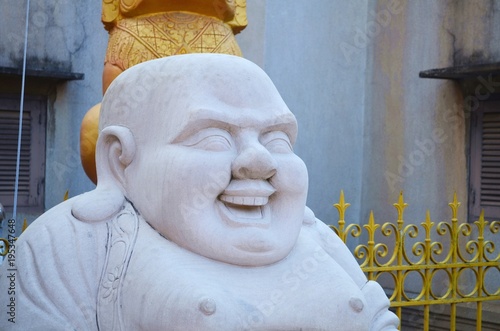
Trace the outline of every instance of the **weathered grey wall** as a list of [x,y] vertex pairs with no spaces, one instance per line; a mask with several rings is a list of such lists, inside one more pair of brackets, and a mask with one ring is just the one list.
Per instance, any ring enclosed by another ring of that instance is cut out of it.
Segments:
[[[75,72],[85,74],[84,80],[62,83],[49,93],[48,98],[46,152],[46,163],[45,204],[47,209],[62,201],[65,191],[69,190],[70,196],[76,195],[92,188],[93,184],[86,178],[80,165],[79,150],[79,129],[81,120],[88,109],[102,98],[101,75],[107,39],[107,34],[104,30],[100,21],[101,1],[44,0],[31,0],[30,7],[27,55],[27,68],[48,71]],[[0,4],[0,66],[21,68],[23,59],[26,1],[4,0]],[[20,213],[18,219],[26,217],[30,220],[36,215]]]
[[[434,218],[443,219],[446,215],[446,202],[456,190],[460,200],[466,205],[465,130],[464,118],[454,117],[462,111],[462,98],[459,88],[452,82],[419,78],[419,72],[427,69],[451,66],[452,45],[450,36],[446,30],[444,18],[446,11],[446,2],[380,0],[371,8],[375,13],[390,12],[388,23],[372,36],[367,74],[366,116],[365,120],[366,138],[364,149],[365,157],[363,183],[363,218],[367,219],[369,210],[374,209],[380,221],[396,220],[396,213],[391,210],[390,205],[397,201],[400,191],[404,191],[405,198],[411,205],[405,210],[409,220],[416,223],[424,219],[426,209],[430,209]],[[392,13],[387,7],[395,3]]]
[[500,58],[500,2],[495,0],[475,0],[463,1],[456,0],[452,1],[447,1],[444,16],[446,23],[445,27],[451,38],[453,50],[453,61],[454,65],[478,64],[499,62]]
[[467,220],[468,178],[468,121],[470,115],[466,112],[462,90],[457,82],[419,78],[419,72],[428,69],[449,67],[457,65],[498,62],[500,58],[499,27],[500,22],[499,3],[494,1],[426,1],[381,0],[371,3],[370,13],[390,12],[387,7],[393,6],[397,11],[388,16],[387,23],[371,35],[368,53],[366,96],[363,183],[362,218],[367,219],[370,210],[374,209],[379,220],[394,220],[397,214],[388,206],[397,200],[400,191],[404,191],[405,199],[411,204],[406,210],[407,220],[417,224],[425,218],[425,211],[429,209],[434,220],[450,219],[450,210],[447,205],[456,191],[458,199],[462,204],[459,215],[462,222]]
[[[79,131],[81,120],[88,109],[95,104],[99,102],[102,96],[101,77],[104,54],[107,41],[107,35],[102,26],[99,15],[101,3],[97,1],[76,3],[72,1],[56,1],[57,5],[53,11],[48,11],[48,13],[56,14],[64,24],[61,29],[68,36],[64,42],[50,47],[56,47],[70,54],[72,71],[85,73],[85,79],[81,81],[74,81],[59,85],[56,92],[56,99],[50,105],[48,117],[47,134],[46,207],[50,208],[60,202],[65,191],[69,189],[70,197],[93,188],[93,184],[89,181],[83,172],[80,162],[79,151]],[[59,12],[55,11],[59,5]]]
[[264,68],[265,54],[265,45],[264,47],[266,28],[266,6],[267,0],[254,0],[252,1],[247,1],[247,16],[249,24],[243,31],[236,36],[237,41],[242,51],[244,57],[249,60]]
[[[75,65],[73,61],[77,53],[81,52],[90,31],[86,25],[87,17],[96,7],[89,3],[81,2],[80,4],[67,0],[31,0],[30,9],[27,58],[29,67],[45,70],[71,71]],[[2,19],[0,23],[0,30],[2,34],[0,41],[0,62],[1,66],[20,67],[23,59],[26,1],[5,0],[0,3],[0,11]]]

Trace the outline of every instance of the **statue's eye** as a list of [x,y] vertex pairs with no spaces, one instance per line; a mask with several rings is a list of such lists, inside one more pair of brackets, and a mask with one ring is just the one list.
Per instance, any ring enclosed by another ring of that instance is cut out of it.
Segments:
[[262,142],[265,147],[272,153],[277,153],[281,154],[292,153],[293,149],[289,138],[287,134],[281,131],[274,131],[266,133],[263,137]]
[[230,141],[230,136],[228,132],[224,130],[216,129],[205,129],[198,132],[194,135],[184,141],[183,144],[185,146],[203,150],[212,151],[226,151],[231,149],[232,145]]

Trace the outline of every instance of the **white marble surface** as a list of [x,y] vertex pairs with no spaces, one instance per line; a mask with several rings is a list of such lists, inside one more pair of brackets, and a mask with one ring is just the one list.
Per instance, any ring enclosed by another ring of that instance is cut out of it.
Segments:
[[[334,233],[305,206],[308,177],[305,165],[292,151],[297,132],[296,120],[265,73],[250,61],[226,55],[194,54],[171,57],[141,64],[126,71],[115,80],[104,97],[100,123],[102,129],[97,146],[98,185],[96,189],[58,205],[43,215],[28,228],[16,245],[16,326],[23,330],[308,330],[395,330],[399,320],[387,310],[389,302],[378,283],[368,281],[347,248]],[[0,327],[13,327],[2,318]],[[8,272],[4,263],[0,280]],[[8,283],[2,281],[1,292]]]

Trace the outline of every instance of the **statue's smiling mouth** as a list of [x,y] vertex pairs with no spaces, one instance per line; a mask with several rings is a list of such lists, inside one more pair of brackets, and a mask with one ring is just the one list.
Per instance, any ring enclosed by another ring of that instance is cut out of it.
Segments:
[[219,208],[224,219],[230,224],[238,226],[250,226],[267,227],[270,223],[270,214],[268,206],[269,198],[276,190],[267,181],[257,180],[237,180],[233,179],[225,190],[219,197]]
[[222,202],[218,204],[219,209],[224,220],[231,225],[236,226],[246,226],[267,227],[270,223],[270,217],[269,206],[266,205],[262,206],[257,206],[239,205],[228,203],[222,203]]
[[234,217],[239,218],[251,220],[258,220],[263,218],[262,206],[253,206],[239,205],[224,203],[226,204],[224,204],[226,208]]
[[261,206],[267,204],[268,200],[267,196],[264,197],[260,196],[232,196],[223,194],[221,195],[220,195],[219,199],[225,203],[236,205],[249,206],[249,207],[256,206]]

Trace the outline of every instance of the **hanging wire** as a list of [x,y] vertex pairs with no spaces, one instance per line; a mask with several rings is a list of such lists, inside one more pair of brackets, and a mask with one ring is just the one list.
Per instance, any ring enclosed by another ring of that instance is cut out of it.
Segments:
[[15,183],[14,192],[13,215],[14,222],[17,218],[17,211],[18,189],[19,182],[20,160],[21,145],[22,129],[22,125],[24,106],[25,83],[26,73],[27,44],[28,40],[29,16],[30,0],[27,0],[26,10],[25,25],[24,47],[23,54],[22,80],[20,103],[19,125],[18,134],[17,156],[16,163]]

